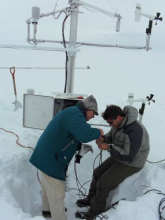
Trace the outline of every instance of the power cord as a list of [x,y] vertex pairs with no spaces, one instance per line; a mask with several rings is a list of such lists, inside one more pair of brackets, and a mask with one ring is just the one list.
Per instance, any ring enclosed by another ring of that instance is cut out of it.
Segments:
[[8,133],[14,134],[17,138],[16,142],[17,144],[18,145],[24,148],[28,148],[34,150],[32,147],[27,147],[19,143],[19,136],[13,132],[12,131],[8,131],[3,128],[0,128],[2,130]]
[[[3,128],[0,128],[0,130],[2,130],[8,133],[14,134],[17,138],[16,142],[17,144],[18,145],[24,148],[30,149],[33,150],[35,149],[29,146],[29,147],[23,145],[19,143],[19,136],[13,132],[11,131],[9,131]],[[39,177],[38,168],[37,171],[37,178],[41,186],[41,182]]]

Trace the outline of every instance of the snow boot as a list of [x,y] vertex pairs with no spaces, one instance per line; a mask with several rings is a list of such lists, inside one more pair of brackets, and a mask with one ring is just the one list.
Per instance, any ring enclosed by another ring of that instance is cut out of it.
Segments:
[[46,218],[51,217],[51,212],[49,211],[42,211],[42,216]]
[[97,217],[92,217],[86,212],[80,212],[78,211],[75,213],[75,217],[78,218],[86,220],[95,220],[96,218]]
[[[51,212],[49,211],[42,211],[42,216],[46,218],[52,217],[51,216]],[[67,212],[67,208],[65,208],[65,212]]]
[[80,207],[85,207],[90,206],[91,202],[86,198],[85,199],[81,199],[77,200],[76,204]]

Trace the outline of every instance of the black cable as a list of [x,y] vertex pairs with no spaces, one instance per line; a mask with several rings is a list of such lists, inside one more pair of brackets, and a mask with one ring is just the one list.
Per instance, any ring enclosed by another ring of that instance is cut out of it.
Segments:
[[127,200],[124,198],[116,202],[109,205],[105,210],[106,211],[112,208],[116,209],[115,208],[115,204],[116,205],[122,200]]
[[164,205],[162,208],[162,204],[165,202],[165,198],[164,198],[160,201],[159,206],[159,210],[158,208],[160,220],[165,220],[165,219],[162,215],[162,211],[165,207]]
[[[66,44],[65,37],[64,29],[65,23],[67,19],[71,14],[70,12],[67,16],[66,14],[66,18],[65,16],[62,26],[62,35],[64,48],[66,48]],[[65,80],[64,93],[66,93],[67,78],[68,73],[67,69],[68,57],[68,52],[65,52],[66,56],[65,69]]]
[[[85,196],[86,198],[86,190],[83,186],[87,183],[91,181],[92,180],[85,182],[82,186],[78,178],[76,170],[76,163],[74,163],[74,168],[76,179],[76,181],[78,189],[74,188],[69,188],[71,189],[66,190],[66,192],[72,189],[77,190],[80,192],[77,194],[81,199],[83,195],[84,198]],[[96,157],[94,160],[93,165],[93,172],[94,170],[94,165],[96,160],[100,155],[99,164],[100,169],[101,171],[102,157],[102,151],[100,151],[100,152]],[[110,209],[113,208],[114,208],[114,206],[118,204],[121,200],[125,200],[125,198],[122,199],[114,203],[109,205],[104,211],[105,212]],[[97,216],[100,220],[107,219],[108,219],[108,216],[107,215],[103,215],[101,212],[100,216],[101,214],[101,218],[98,214]],[[95,214],[89,207],[85,207],[89,210],[95,215]],[[85,195],[82,191],[81,189],[82,187],[85,191]],[[78,186],[80,185],[81,187]],[[100,183],[101,184],[101,180]],[[101,187],[101,185],[99,186]],[[82,211],[81,213],[83,213]],[[85,211],[84,213],[86,213]],[[81,192],[81,195],[80,194]]]
[[[74,168],[76,177],[76,181],[78,189],[78,190],[81,194],[82,195],[78,194],[78,195],[81,199],[83,195],[84,198],[86,198],[86,190],[83,186],[90,181],[85,182],[82,186],[78,179],[77,173],[76,170],[76,163],[73,165],[75,165]],[[96,157],[94,160],[93,164],[93,168],[94,170],[94,165],[96,160],[98,157],[99,156],[100,156],[99,163],[99,168],[102,162],[102,150]],[[101,214],[102,216],[101,218],[98,214],[97,216],[98,218],[102,220],[102,219],[106,218],[104,219],[108,219],[108,216]],[[95,214],[89,207],[85,207],[89,210],[95,215]],[[85,195],[81,190],[81,188],[85,189]],[[79,185],[81,186],[79,189]],[[100,183],[101,185],[101,180]]]
[[[81,199],[81,196],[86,197],[86,190],[81,184],[78,178],[76,168],[76,162],[74,162],[74,168],[76,179],[76,181],[79,193],[78,194],[78,195]],[[81,188],[85,190],[85,194],[81,189]],[[81,187],[79,187],[80,184]],[[80,193],[81,193],[81,194],[80,195]]]
[[[162,212],[165,208],[165,204],[162,208],[162,204],[165,202],[165,198],[162,198],[164,199],[160,199],[162,200],[160,201],[158,209],[159,215],[160,220],[165,220],[165,219],[162,215]],[[165,195],[165,193],[162,193],[160,190],[154,189],[150,190],[149,190],[144,193],[144,195],[148,193],[149,192],[154,191],[158,192],[155,194],[164,195]]]
[[165,159],[163,159],[163,160],[155,162],[152,162],[147,160],[147,162],[152,163],[159,163],[165,161]]
[[[80,198],[81,196],[87,197],[86,196],[86,194],[82,193],[81,189],[81,188],[85,189],[85,193],[86,191],[86,190],[83,186],[87,183],[93,180],[90,180],[81,185],[81,184],[78,178],[76,170],[76,162],[75,165],[75,169],[74,167],[76,178],[76,183],[77,181],[78,190],[83,194],[80,196],[80,194],[78,194]],[[94,166],[95,162],[99,155],[100,157],[101,153],[101,151],[96,157],[94,160],[93,165],[93,172],[94,170]],[[81,187],[79,189],[78,183]]]
[[[77,186],[79,188],[75,189],[77,188],[71,188],[67,190],[66,191],[66,192],[73,189],[76,190],[80,191],[79,192],[78,195],[81,199],[83,195],[85,198],[86,196],[87,195],[83,193],[81,189],[82,187],[85,191],[86,193],[86,190],[83,186],[89,182],[93,181],[91,180],[90,180],[86,182],[83,184],[81,184],[78,178],[76,170],[76,162],[74,165],[74,169],[75,173]],[[97,155],[94,161],[93,166],[95,162],[95,161],[100,154],[99,152],[99,155]],[[80,188],[79,186],[80,184]],[[81,196],[80,194],[81,192]]]
[[95,162],[98,156],[100,156],[101,152],[96,156],[95,160],[94,158],[93,166],[93,170],[94,172],[94,168]]
[[67,192],[71,190],[79,190],[76,188],[70,188],[64,191],[66,191]]
[[[78,178],[76,170],[76,163],[74,163],[74,168],[76,179],[76,181],[78,189],[74,188],[69,188],[71,189],[66,190],[66,192],[72,189],[77,190],[80,192],[77,195],[81,198],[83,197],[81,196],[86,197],[86,189],[83,186],[87,183],[91,181],[92,180],[85,182],[82,186]],[[96,157],[94,160],[93,165],[93,169],[94,171],[94,166],[96,159],[100,156],[99,160],[99,164],[100,170],[101,172],[102,156],[102,151],[100,151],[100,152]],[[104,211],[104,212],[112,208],[119,203],[119,201],[124,200],[126,199],[124,198],[108,206]],[[103,215],[101,212],[100,216],[101,214],[101,218],[98,214],[97,216],[100,220],[107,219],[108,219],[108,216],[107,215]],[[89,207],[85,207],[89,210],[95,215],[95,214]],[[85,190],[85,194],[84,192],[82,192],[81,188]],[[100,182],[100,186],[99,189],[101,186],[101,180]],[[78,186],[80,185],[81,187]]]
[[58,19],[63,12],[65,13],[65,11],[61,11],[56,18],[54,14],[54,19]]
[[[102,173],[101,170],[101,166],[100,166],[102,162],[102,150],[96,157],[93,164],[93,171],[94,169],[94,165],[96,160],[100,155],[99,164],[100,170],[100,174]],[[159,210],[160,220],[165,220],[165,218],[162,217],[161,212],[162,214],[161,210],[161,207],[164,202],[165,202],[165,198],[163,198],[160,202],[159,206]],[[115,208],[113,207],[119,203],[119,201],[124,200],[125,200],[125,198],[122,199],[108,206],[105,211],[110,210],[108,209]],[[165,194],[160,191],[155,189],[151,189],[144,193],[145,194],[151,191],[157,191],[157,194],[165,195]],[[102,217],[101,217],[98,215],[97,217],[102,220],[103,219],[107,219],[107,216],[102,214],[101,213]],[[165,159],[157,162],[151,162],[147,160],[147,162],[152,163],[159,163],[163,161],[165,161]],[[100,180],[100,184],[99,189],[101,186],[101,177]],[[162,209],[162,211],[165,207],[165,205]]]
[[80,189],[84,187],[83,186],[89,182],[93,181],[91,180],[90,180],[86,182],[82,185],[81,185]]
[[155,189],[151,189],[151,190],[146,191],[143,195],[147,194],[148,192],[155,191],[157,192],[157,194],[165,195],[165,193],[163,193],[159,190]]
[[[101,190],[101,185],[102,171],[102,165],[101,167],[102,161],[102,150],[100,150],[100,154],[99,163],[99,170],[100,180],[99,178],[100,181],[98,189],[98,192]],[[96,195],[96,198],[98,198],[98,207],[99,205],[99,199]],[[99,194],[100,193],[98,193],[98,194]]]
[[[99,186],[98,191],[101,190],[101,186],[102,180],[101,182],[102,174],[102,165],[101,167],[102,163],[102,149],[100,152],[99,168],[100,178],[100,182]],[[108,216],[107,215],[103,215],[102,212],[100,215],[103,217],[98,216],[101,220],[104,219],[108,219]],[[99,208],[99,197],[98,199],[98,210]]]

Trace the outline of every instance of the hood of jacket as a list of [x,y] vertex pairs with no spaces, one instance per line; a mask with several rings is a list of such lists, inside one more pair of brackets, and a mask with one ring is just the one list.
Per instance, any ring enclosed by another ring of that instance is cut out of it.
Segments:
[[125,127],[130,124],[137,120],[138,116],[138,111],[135,107],[131,106],[125,106],[123,110],[124,114],[125,112],[125,117],[121,124],[119,125],[118,129]]
[[127,123],[126,121],[126,125],[128,125],[132,123],[137,120],[138,116],[138,111],[135,107],[131,106],[125,106],[123,110],[124,114],[125,112]]

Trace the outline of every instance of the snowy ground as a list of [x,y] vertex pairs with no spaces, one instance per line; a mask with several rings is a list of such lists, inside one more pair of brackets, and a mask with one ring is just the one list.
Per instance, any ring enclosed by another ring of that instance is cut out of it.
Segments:
[[[164,81],[165,67],[164,63],[165,51],[165,22],[158,22],[157,26],[153,25],[153,33],[151,37],[151,49],[148,53],[144,50],[130,50],[115,48],[80,47],[81,51],[77,54],[76,67],[83,67],[90,66],[90,70],[76,70],[75,75],[74,93],[94,95],[98,101],[99,113],[103,112],[107,104],[116,104],[122,107],[128,105],[127,98],[130,92],[134,93],[135,99],[144,98],[152,93],[157,103],[146,106],[143,121],[150,135],[151,149],[148,160],[155,161],[165,159],[164,143],[165,105],[164,96],[165,92]],[[0,199],[0,220],[44,220],[41,216],[41,189],[37,177],[37,171],[28,161],[33,150],[23,148],[17,145],[15,135],[0,129]],[[160,201],[164,196],[158,194],[154,191],[144,194],[148,190],[155,189],[165,193],[165,162],[152,164],[147,162],[143,170],[128,178],[113,191],[110,201],[112,203],[124,198],[115,209],[112,209],[103,214],[112,220],[143,220],[159,220],[158,206]],[[108,17],[103,14],[94,12],[81,8],[84,13],[79,15],[79,24],[78,41],[85,42],[126,45],[133,46],[145,46],[145,30],[148,26],[148,19],[143,17],[139,23],[134,22],[135,0],[118,1],[108,1],[91,0],[89,3],[113,12],[110,2],[122,17],[120,33],[115,33],[115,26],[116,20]],[[31,6],[40,6],[42,14],[53,11],[56,1],[41,1],[26,2],[6,0],[0,10],[1,44],[26,45],[26,19],[31,17]],[[43,130],[23,128],[23,109],[14,112],[14,107],[12,103],[15,99],[13,91],[12,77],[8,69],[0,69],[0,128],[16,133],[20,138],[19,142],[25,146],[34,147]],[[51,96],[52,92],[63,92],[64,88],[65,70],[21,70],[17,69],[15,75],[19,102],[23,103],[23,95],[28,88],[33,88],[36,94],[47,95]],[[64,67],[65,61],[65,54],[61,52],[28,51],[7,49],[0,49],[0,67]],[[67,185],[66,202],[68,220],[75,220],[74,213],[79,210],[75,203],[78,198],[78,191],[70,188],[77,188],[74,171],[74,161],[72,161],[69,170],[69,180]],[[61,40],[61,25],[64,15],[58,21],[48,17],[39,22],[38,35],[40,39],[50,39]],[[77,169],[79,181],[83,184],[91,179],[94,159],[99,153],[95,142],[91,142],[95,153],[85,155]],[[156,15],[156,12],[162,12],[162,16],[165,17],[165,0],[155,0],[139,0],[145,13]],[[66,7],[68,1],[58,1],[57,10]],[[104,120],[99,116],[90,122],[105,124]],[[68,19],[65,29],[67,40],[69,33],[69,21]],[[108,157],[107,152],[103,152],[103,160]],[[135,103],[134,107],[141,108],[141,103]],[[110,128],[103,127],[105,134]],[[84,186],[88,191],[89,183]],[[95,168],[99,163],[97,159]]]

